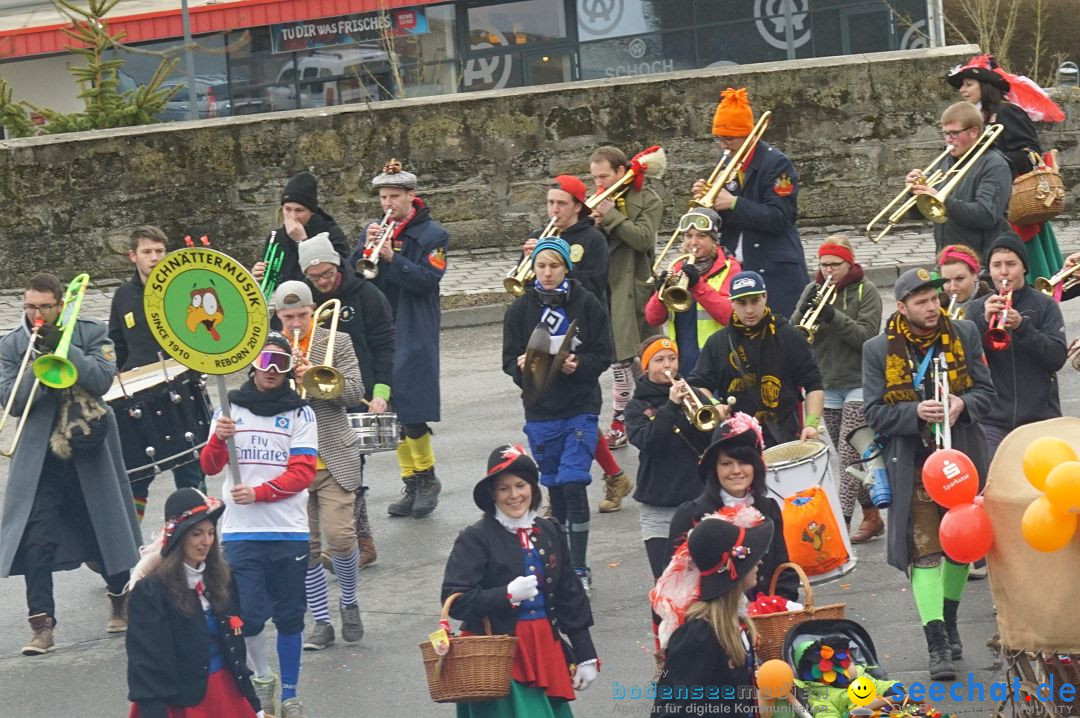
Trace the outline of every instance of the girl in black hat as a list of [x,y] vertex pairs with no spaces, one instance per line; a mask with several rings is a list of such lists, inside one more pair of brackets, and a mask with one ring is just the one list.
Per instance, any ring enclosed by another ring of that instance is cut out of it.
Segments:
[[263,715],[246,663],[245,645],[228,569],[221,555],[216,526],[225,504],[192,488],[182,488],[170,495],[165,504],[165,524],[160,538],[142,548],[143,558],[132,571],[126,640],[131,718],[211,718],[225,716],[241,718]]
[[[539,469],[521,446],[506,445],[495,449],[489,457],[487,474],[474,486],[473,499],[485,516],[458,535],[446,566],[442,588],[442,601],[457,593],[449,614],[462,622],[462,634],[484,633],[483,620],[489,618],[493,633],[518,636],[510,695],[496,701],[457,704],[458,718],[476,715],[488,718],[564,718],[572,715],[568,702],[596,678],[600,667],[589,631],[593,621],[588,598],[571,565],[568,545],[556,522],[536,516],[540,504]],[[560,644],[560,634],[564,634],[570,645]]]
[[685,622],[669,637],[665,668],[656,686],[656,699],[652,711],[654,715],[756,714],[754,683],[754,628],[741,607],[744,602],[743,593],[756,583],[760,560],[768,551],[774,536],[774,523],[748,505],[724,510],[722,517],[706,517],[689,534],[688,549],[699,576],[699,597],[686,609]]
[[[728,506],[749,505],[771,520],[776,528],[772,543],[761,559],[757,582],[747,591],[751,600],[759,593],[768,593],[769,584],[776,567],[790,560],[785,542],[781,510],[776,501],[766,495],[766,472],[763,454],[764,447],[760,425],[756,419],[744,413],[737,413],[714,430],[711,443],[698,464],[698,476],[704,484],[703,492],[698,498],[680,505],[672,519],[669,536],[673,550],[686,539],[687,534],[704,516]],[[799,579],[793,571],[785,571],[779,578],[775,594],[792,601],[798,601]]]

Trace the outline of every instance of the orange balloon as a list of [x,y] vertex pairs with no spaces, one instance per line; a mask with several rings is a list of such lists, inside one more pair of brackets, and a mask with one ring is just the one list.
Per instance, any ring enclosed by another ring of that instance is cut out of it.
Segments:
[[1053,468],[1063,462],[1080,460],[1076,452],[1072,446],[1063,440],[1055,437],[1041,437],[1031,442],[1026,449],[1023,456],[1023,467],[1026,478],[1033,486],[1041,491],[1045,491],[1044,485],[1048,475]]
[[1022,534],[1027,542],[1037,550],[1045,552],[1057,551],[1067,545],[1074,536],[1077,526],[1077,516],[1056,510],[1047,497],[1041,496],[1034,500],[1024,512],[1021,523]]
[[769,699],[786,699],[792,688],[794,677],[793,670],[784,660],[772,659],[763,663],[756,672],[757,686],[762,697]]
[[1066,461],[1053,467],[1047,476],[1044,488],[1046,496],[1058,511],[1066,511],[1073,514],[1080,513],[1080,461]]

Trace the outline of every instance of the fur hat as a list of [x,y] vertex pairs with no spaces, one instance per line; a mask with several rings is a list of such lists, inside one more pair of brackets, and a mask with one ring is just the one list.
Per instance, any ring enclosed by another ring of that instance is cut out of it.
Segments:
[[706,601],[723,596],[736,586],[740,578],[744,576],[764,558],[773,538],[773,522],[751,506],[742,505],[735,507],[727,507],[719,512],[719,517],[706,517],[690,531],[687,540],[688,550],[700,573],[700,591],[699,600]]
[[532,486],[532,500],[530,508],[535,509],[539,506],[541,498],[539,482],[539,470],[534,460],[527,454],[521,445],[503,445],[493,450],[489,456],[486,475],[474,486],[473,493],[474,503],[487,514],[495,514],[495,505],[493,491],[494,480],[503,473],[511,473],[527,481]]
[[314,212],[318,210],[318,198],[317,179],[310,172],[302,172],[289,179],[284,189],[281,199],[282,206],[288,202],[294,202],[302,205]]

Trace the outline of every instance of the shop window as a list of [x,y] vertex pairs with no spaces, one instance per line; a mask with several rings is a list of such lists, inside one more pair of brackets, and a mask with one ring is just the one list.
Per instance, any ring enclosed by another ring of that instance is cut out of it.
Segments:
[[706,67],[785,60],[787,56],[786,46],[771,35],[766,39],[755,21],[723,24],[696,29],[699,66]]
[[584,42],[637,35],[677,27],[693,25],[689,10],[690,0],[621,0],[613,2],[609,0],[576,0],[576,9],[579,41]]
[[582,79],[592,79],[644,75],[696,68],[693,31],[682,31],[669,33],[656,33],[599,42],[583,43],[580,47]]
[[522,0],[515,2],[468,8],[469,46],[473,51],[502,46],[510,46],[564,39],[566,35],[566,19],[562,0]]

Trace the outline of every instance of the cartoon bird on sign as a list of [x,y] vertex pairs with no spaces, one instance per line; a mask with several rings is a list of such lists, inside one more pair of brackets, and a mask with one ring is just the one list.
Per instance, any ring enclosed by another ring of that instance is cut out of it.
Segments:
[[192,333],[196,332],[199,325],[204,325],[212,337],[216,341],[220,340],[220,335],[216,329],[223,319],[223,314],[217,293],[211,280],[211,286],[206,288],[193,288],[191,294],[191,301],[188,308],[187,327]]

